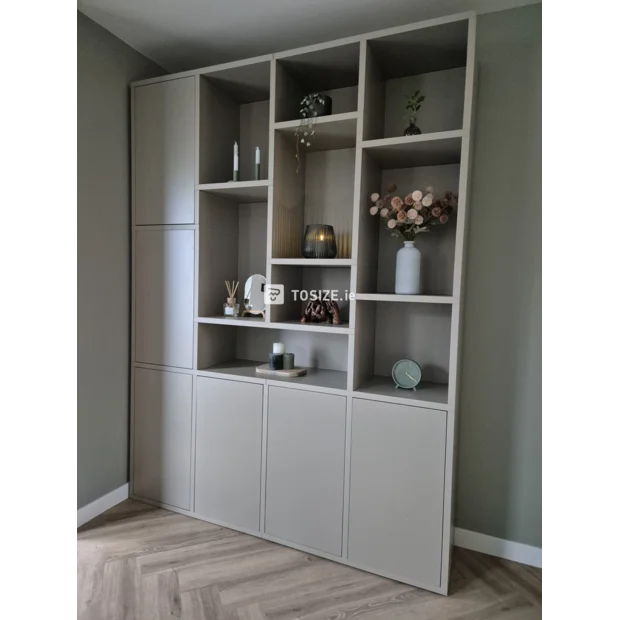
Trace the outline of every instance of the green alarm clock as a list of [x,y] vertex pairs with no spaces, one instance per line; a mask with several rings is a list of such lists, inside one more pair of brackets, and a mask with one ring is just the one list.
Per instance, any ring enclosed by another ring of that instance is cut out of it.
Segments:
[[392,370],[392,376],[397,388],[407,389],[411,389],[415,390],[420,382],[422,374],[421,369],[418,363],[409,359],[402,359],[395,363]]

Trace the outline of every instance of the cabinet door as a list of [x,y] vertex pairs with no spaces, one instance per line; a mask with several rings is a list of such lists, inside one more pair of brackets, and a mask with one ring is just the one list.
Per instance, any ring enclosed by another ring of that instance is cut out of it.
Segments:
[[135,88],[133,118],[134,126],[135,206],[135,225],[184,224],[194,223],[195,165],[195,77],[187,77]]
[[192,376],[187,374],[138,368],[134,372],[133,477],[133,493],[139,496],[188,510],[190,506],[190,471],[192,399]]
[[182,368],[192,368],[193,364],[194,288],[194,230],[138,230],[135,235],[135,361]]
[[380,571],[424,585],[439,587],[442,551],[446,422],[446,412],[358,399],[353,399],[352,420],[348,558],[363,567]]
[[342,554],[342,535],[346,406],[346,397],[269,386],[265,530],[267,534],[338,556]]
[[203,377],[197,377],[197,390],[195,512],[202,516],[255,531],[259,531],[263,390],[263,386],[259,384]]

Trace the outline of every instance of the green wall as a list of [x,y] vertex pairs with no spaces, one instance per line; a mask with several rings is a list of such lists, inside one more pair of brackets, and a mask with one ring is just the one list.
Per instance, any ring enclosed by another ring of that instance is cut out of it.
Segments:
[[541,546],[541,177],[541,5],[479,16],[477,34],[478,85],[476,106],[473,170],[464,313],[463,358],[459,427],[456,527],[531,545]]
[[78,370],[77,417],[77,508],[81,507],[126,483],[128,479],[128,446],[130,326],[130,166],[129,83],[133,80],[165,74],[163,70],[79,12],[77,18],[77,72],[78,110],[77,121],[78,179],[77,192]]

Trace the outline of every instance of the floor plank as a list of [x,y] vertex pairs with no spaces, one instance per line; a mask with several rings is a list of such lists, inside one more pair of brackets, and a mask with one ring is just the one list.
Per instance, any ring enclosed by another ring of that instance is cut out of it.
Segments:
[[78,620],[369,620],[536,620],[542,617],[542,570],[455,547],[452,568],[450,596],[443,597],[241,533],[130,500],[127,500],[77,530]]

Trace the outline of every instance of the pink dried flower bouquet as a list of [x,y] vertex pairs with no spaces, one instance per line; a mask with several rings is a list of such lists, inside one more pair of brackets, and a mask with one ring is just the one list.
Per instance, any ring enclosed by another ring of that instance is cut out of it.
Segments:
[[446,224],[457,206],[458,200],[458,194],[451,192],[446,192],[444,198],[436,200],[432,187],[427,187],[424,191],[415,190],[402,198],[392,195],[398,188],[393,184],[388,187],[388,191],[383,197],[378,193],[373,193],[370,197],[372,204],[369,211],[372,216],[378,215],[386,221],[386,225],[392,236],[401,237],[408,241],[414,241],[417,234],[429,231],[431,226]]

